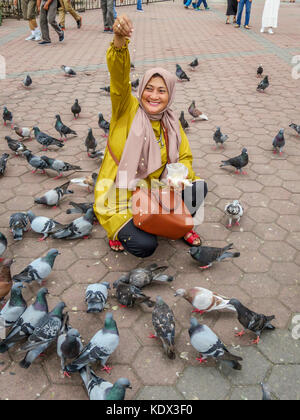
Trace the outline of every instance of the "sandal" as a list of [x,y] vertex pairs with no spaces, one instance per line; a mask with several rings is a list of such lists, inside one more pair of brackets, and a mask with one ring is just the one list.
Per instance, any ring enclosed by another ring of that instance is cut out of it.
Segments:
[[118,247],[122,246],[123,248],[123,246],[120,241],[114,240],[116,241],[110,240],[109,241],[109,245],[112,251],[113,250],[115,252],[122,252],[124,251],[124,247],[123,249],[118,248],[120,249],[113,249],[113,247]]
[[[190,234],[191,235],[187,238],[183,237],[182,239],[189,245],[194,246],[200,246],[202,245],[202,241],[199,235],[195,231],[191,230],[186,234]],[[194,241],[197,239],[201,240],[199,244],[194,244]]]

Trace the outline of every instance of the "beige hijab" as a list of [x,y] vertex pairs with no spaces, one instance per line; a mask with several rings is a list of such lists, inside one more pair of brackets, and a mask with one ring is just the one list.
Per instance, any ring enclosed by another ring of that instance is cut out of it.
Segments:
[[[158,67],[148,70],[143,77],[138,90],[139,107],[131,126],[129,134],[124,147],[117,174],[116,181],[117,188],[125,188],[134,190],[139,180],[144,179],[162,166],[160,146],[156,139],[150,120],[162,121],[168,133],[169,145],[169,157],[171,163],[176,163],[179,158],[179,149],[181,141],[179,121],[175,114],[170,108],[174,98],[175,90],[176,77],[166,70]],[[169,95],[169,100],[167,106],[161,113],[154,115],[147,114],[142,104],[141,99],[143,91],[151,78],[156,72],[165,80]]]

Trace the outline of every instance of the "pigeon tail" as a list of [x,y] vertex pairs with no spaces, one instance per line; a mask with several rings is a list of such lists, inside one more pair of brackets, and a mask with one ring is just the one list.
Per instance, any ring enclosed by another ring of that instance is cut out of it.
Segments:
[[26,356],[24,359],[19,362],[19,366],[22,368],[27,369],[30,367],[31,363],[26,361]]
[[164,274],[159,274],[153,277],[153,281],[164,282],[172,282],[173,280],[173,276],[168,275]]
[[231,367],[236,370],[241,370],[242,368],[241,364],[238,362],[243,360],[241,357],[234,355],[228,351],[226,351],[222,356],[218,357],[218,359],[230,364]]
[[221,261],[226,258],[235,258],[240,256],[240,252],[236,252],[234,253],[230,252],[226,252],[221,255],[221,256],[217,258],[217,261]]

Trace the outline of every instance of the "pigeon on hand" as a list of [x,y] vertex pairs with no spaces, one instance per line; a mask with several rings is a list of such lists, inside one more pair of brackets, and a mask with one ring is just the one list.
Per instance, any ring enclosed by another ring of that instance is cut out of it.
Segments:
[[69,164],[71,163],[66,162],[56,159],[51,158],[47,156],[42,156],[41,158],[47,163],[48,167],[48,169],[51,169],[57,172],[58,172],[58,176],[53,179],[59,179],[63,174],[61,173],[65,172],[70,171],[76,171],[81,170],[80,166]]
[[185,130],[189,127],[189,125],[185,118],[184,117],[184,111],[181,111],[179,120],[184,131]]
[[29,227],[29,220],[26,213],[19,212],[11,214],[9,222],[9,226],[11,229],[13,234],[13,238],[15,241],[24,239],[23,238],[23,232],[27,231]]
[[[0,312],[1,326],[8,328],[13,326],[25,311],[27,307],[26,301],[24,299],[22,295],[22,291],[23,285],[20,283],[16,283],[11,286],[11,291],[10,298]],[[2,346],[3,340],[0,345],[0,353],[6,351]],[[1,287],[2,281],[0,284],[0,294],[1,292]],[[5,351],[1,351],[2,348]]]
[[179,82],[180,80],[180,82],[184,80],[190,81],[190,79],[187,75],[183,70],[180,65],[176,64],[176,75],[178,79]]
[[199,324],[196,318],[191,317],[190,322],[191,324],[189,330],[190,340],[192,345],[201,355],[202,357],[195,359],[202,363],[206,361],[207,357],[211,357],[217,360],[222,361],[230,365],[233,369],[237,370],[241,370],[242,368],[241,364],[238,362],[244,360],[240,357],[236,356],[229,352],[223,343],[213,331],[207,326],[203,324]]
[[101,87],[100,90],[102,90],[107,93],[110,94],[110,86],[105,86],[107,87]]
[[37,141],[39,143],[43,146],[43,151],[47,151],[49,146],[50,146],[54,145],[59,147],[60,148],[64,146],[64,143],[61,141],[52,137],[47,134],[43,132],[41,132],[39,128],[35,126],[36,127],[33,127],[34,134]]
[[235,200],[231,203],[226,204],[224,210],[225,214],[229,217],[229,222],[228,220],[227,228],[231,228],[232,226],[232,220],[235,220],[235,225],[239,226],[239,223],[240,219],[243,215],[243,208],[239,202],[238,200]]
[[92,401],[101,400],[124,400],[127,388],[132,389],[129,380],[126,378],[120,378],[113,384],[99,377],[91,370],[89,366],[81,368],[79,372],[84,383],[90,400]]
[[276,154],[278,150],[279,152],[280,156],[282,154],[282,150],[285,144],[284,131],[284,130],[285,129],[281,128],[278,133],[274,138],[272,143],[273,147],[273,153]]
[[93,209],[89,209],[82,217],[76,219],[71,223],[62,229],[56,231],[52,236],[53,238],[58,239],[72,239],[87,238],[90,233],[91,233],[93,226],[94,217],[94,213]]
[[110,123],[104,119],[104,117],[102,113],[98,113],[98,124],[99,128],[103,130],[104,131],[104,135],[101,136],[103,137],[108,137],[110,127]]
[[194,99],[188,109],[189,114],[193,117],[192,121],[190,122],[194,122],[197,120],[208,120],[208,117],[199,110],[197,109],[195,105],[195,102]]
[[0,231],[0,262],[3,261],[3,258],[1,258],[3,254],[4,254],[7,248],[7,240],[6,236],[2,233]]
[[261,64],[260,64],[258,68],[257,69],[257,77],[262,77],[263,72],[263,68]]
[[32,130],[26,127],[21,128],[15,125],[13,128],[16,134],[23,140],[32,140],[31,136],[31,132]]
[[198,60],[196,57],[189,65],[193,71],[194,69],[195,71],[195,69],[199,64]]
[[174,360],[176,357],[174,345],[175,333],[175,320],[173,311],[170,308],[163,300],[161,296],[157,296],[155,305],[152,312],[152,322],[155,331],[155,335],[151,335],[150,338],[160,338],[162,342],[165,351],[169,359]]
[[12,259],[4,259],[0,264],[0,302],[4,301],[5,296],[7,296],[10,291],[12,287],[12,281],[10,268],[12,264],[15,261]]
[[89,285],[86,290],[85,297],[85,302],[86,300],[88,306],[87,311],[87,313],[98,313],[102,312],[107,301],[108,295],[108,289],[110,289],[110,286],[108,282],[101,282],[103,283],[98,283]]
[[252,344],[258,344],[260,340],[260,336],[262,331],[266,329],[274,330],[276,328],[270,323],[275,317],[274,315],[268,316],[263,314],[259,314],[249,309],[242,304],[239,300],[235,299],[230,299],[229,304],[233,305],[236,309],[238,315],[238,319],[241,324],[244,328],[244,330],[234,335],[241,336],[245,334],[245,329],[249,330],[255,333],[257,337],[256,340],[252,340]]
[[269,85],[268,75],[266,75],[263,80],[259,83],[256,89],[256,90],[260,92],[264,92],[267,87],[268,89]]
[[88,134],[85,141],[85,145],[87,150],[88,157],[89,155],[89,151],[90,149],[94,151],[92,152],[95,152],[97,146],[97,142],[94,136],[91,128],[88,129]]
[[66,306],[64,302],[60,302],[52,311],[44,316],[39,322],[25,344],[21,349],[23,351],[27,351],[26,355],[23,360],[19,364],[19,366],[26,369],[30,367],[34,360],[52,344],[57,338],[63,324],[65,315],[64,316],[63,311]]
[[139,85],[139,79],[134,80],[136,81],[130,82],[131,84],[132,89],[134,89],[136,91]]
[[79,118],[79,116],[81,112],[81,108],[79,104],[78,99],[75,99],[75,101],[71,108],[71,112],[72,112],[74,116],[74,120],[75,119]]
[[89,191],[90,189],[90,185],[94,189],[98,175],[97,173],[92,173],[92,174],[87,176],[83,178],[75,178],[71,179],[71,183],[73,183],[83,187],[87,187]]
[[72,134],[77,137],[77,133],[73,130],[67,126],[62,123],[61,118],[59,114],[58,114],[55,116],[56,120],[55,127],[56,131],[60,134],[62,140],[64,136],[64,141],[67,141],[67,136],[68,134]]
[[213,136],[213,140],[215,141],[216,145],[216,146],[220,144],[224,149],[224,144],[227,139],[228,139],[228,135],[223,135],[219,127],[218,126]]
[[0,158],[0,175],[4,175],[5,169],[6,171],[6,166],[8,158],[9,158],[9,154],[5,153],[4,152]]
[[288,124],[290,125],[288,126],[292,128],[297,132],[298,136],[300,136],[300,125],[294,124],[296,123],[294,123]]
[[149,307],[153,307],[155,303],[147,296],[141,291],[141,289],[133,285],[125,283],[121,281],[116,281],[113,286],[116,290],[116,296],[118,301],[122,307],[134,307],[135,302],[140,303],[145,303]]
[[27,147],[21,142],[17,140],[15,140],[8,136],[5,136],[5,139],[7,142],[8,147],[14,152],[16,156],[22,155],[25,150],[27,150]]
[[233,242],[223,248],[212,247],[200,246],[195,247],[191,247],[189,251],[190,255],[200,264],[200,268],[205,269],[211,267],[214,262],[218,261],[218,262],[223,260],[226,258],[235,258],[240,256],[239,252],[234,253],[229,251],[233,246]]
[[22,82],[24,87],[27,88],[32,84],[32,80],[29,74],[24,78],[23,82]]
[[34,232],[43,234],[43,237],[39,239],[39,241],[43,241],[44,240],[48,237],[50,233],[53,233],[60,229],[66,227],[62,224],[50,218],[42,216],[36,216],[32,211],[28,211],[27,214],[31,224],[31,228]]
[[119,344],[119,334],[117,326],[112,313],[106,313],[104,328],[97,332],[90,341],[87,346],[85,346],[77,358],[71,363],[66,366],[66,372],[71,373],[77,372],[84,367],[99,360],[105,371],[109,373],[112,368],[107,366],[106,363],[111,354],[115,351]]
[[76,72],[70,67],[69,66],[61,65],[61,69],[64,71],[64,75],[67,77],[72,77],[76,76]]
[[45,174],[45,169],[49,168],[49,166],[47,162],[42,158],[38,156],[31,154],[33,153],[29,150],[25,150],[23,153],[23,154],[26,158],[28,163],[34,168],[35,168],[32,172],[32,173],[36,173],[37,169],[43,170],[42,171],[42,173]]
[[246,172],[242,171],[242,168],[246,166],[247,165],[249,160],[248,157],[247,149],[245,148],[243,148],[241,154],[241,155],[231,158],[225,161],[220,161],[223,163],[219,166],[221,167],[228,166],[232,166],[237,169],[236,170],[235,173],[238,174],[246,174]]
[[7,124],[7,121],[10,122],[11,126],[12,129],[13,127],[13,123],[12,125],[13,120],[13,116],[11,112],[8,110],[6,106],[4,106],[3,109],[3,116],[4,126],[8,125]]
[[[46,288],[41,288],[38,292],[34,303],[27,308],[16,321],[12,326],[12,328],[7,336],[0,344],[0,353],[4,353],[12,347],[17,343],[23,339],[30,336],[33,332],[35,328],[40,321],[48,312],[48,306],[46,298],[48,291]],[[13,287],[17,287],[22,288],[22,283],[15,283]]]
[[231,305],[229,305],[229,299],[216,293],[204,288],[195,286],[187,290],[183,289],[179,289],[175,292],[174,296],[181,296],[189,302],[190,302],[195,309],[192,312],[200,313],[201,314],[215,310],[227,309],[236,312],[235,308]]
[[68,189],[70,182],[70,181],[67,182],[53,189],[46,192],[42,197],[34,199],[35,204],[41,204],[49,206],[54,206],[52,207],[56,208],[63,196],[67,194],[73,194],[73,191]]
[[127,273],[114,282],[114,286],[117,286],[120,281],[124,283],[133,285],[141,289],[147,285],[151,284],[154,281],[162,282],[164,283],[173,281],[173,276],[168,275],[164,274],[160,274],[169,267],[163,266],[158,267],[158,265],[154,263],[144,268],[139,268],[133,269],[128,273]]
[[57,255],[61,255],[57,249],[51,249],[45,257],[41,257],[33,261],[22,271],[20,273],[13,276],[13,281],[18,282],[23,282],[30,283],[35,280],[41,285],[43,281],[51,272]]

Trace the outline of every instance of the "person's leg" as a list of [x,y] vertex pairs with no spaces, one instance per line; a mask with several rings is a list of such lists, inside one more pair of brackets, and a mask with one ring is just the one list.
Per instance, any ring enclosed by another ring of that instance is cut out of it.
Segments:
[[241,19],[244,6],[245,2],[245,0],[240,0],[238,4],[237,18],[236,23],[236,24],[240,26],[241,24]]
[[63,36],[63,32],[56,21],[57,2],[57,0],[53,0],[51,4],[49,6],[48,13],[48,17],[49,23],[56,32],[60,38],[62,34]]
[[248,26],[249,25],[251,9],[252,1],[246,0],[246,7],[245,22],[245,26]]
[[64,0],[58,0],[59,2],[60,7],[58,8],[59,16],[58,15],[59,26],[63,29],[65,29],[65,15],[66,13],[64,4]]
[[143,258],[148,257],[152,255],[156,249],[158,244],[156,236],[149,233],[143,231],[135,226],[132,219],[118,232],[118,238],[125,250],[137,257]]
[[78,20],[79,22],[81,18],[80,16],[74,9],[71,4],[71,1],[69,0],[59,0],[64,2],[64,4],[66,12],[69,12],[71,16],[75,19],[76,23]]
[[107,0],[107,20],[108,26],[112,32],[112,30],[114,22],[114,15],[113,10],[114,0]]
[[50,36],[49,34],[49,30],[47,17],[48,11],[44,10],[41,4],[40,13],[40,26],[42,34],[42,40],[45,42],[51,42]]
[[101,8],[103,16],[103,21],[104,29],[105,31],[108,27],[107,14],[107,0],[101,0]]
[[192,2],[192,0],[187,0],[184,4],[184,5],[186,8],[189,7]]
[[207,0],[203,0],[203,4],[205,8],[205,9],[209,9],[208,5],[206,1]]
[[142,7],[142,0],[137,0],[137,10],[143,10]]
[[118,18],[117,17],[116,5],[116,1],[114,0],[114,19]]

